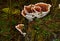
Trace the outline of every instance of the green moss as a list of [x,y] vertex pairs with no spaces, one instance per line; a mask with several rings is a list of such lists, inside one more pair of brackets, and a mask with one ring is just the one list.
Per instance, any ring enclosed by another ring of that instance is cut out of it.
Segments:
[[60,39],[55,39],[52,41],[60,41]]
[[[20,10],[18,9],[16,9],[12,8],[14,9],[7,8],[3,8],[2,11],[6,13],[12,14],[18,14],[16,15],[20,14]],[[11,10],[11,13],[10,12]]]

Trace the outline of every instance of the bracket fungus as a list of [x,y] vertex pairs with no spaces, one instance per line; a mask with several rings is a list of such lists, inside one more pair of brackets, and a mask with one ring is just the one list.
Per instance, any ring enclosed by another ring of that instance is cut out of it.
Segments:
[[23,16],[30,21],[34,21],[32,20],[36,17],[37,18],[41,18],[45,16],[49,13],[51,5],[46,3],[40,2],[41,3],[31,4],[27,6],[24,6],[24,8],[21,13],[22,15]]
[[24,36],[27,34],[22,31],[23,29],[24,24],[18,24],[18,25],[14,27]]
[[59,5],[59,10],[60,8],[60,3]]

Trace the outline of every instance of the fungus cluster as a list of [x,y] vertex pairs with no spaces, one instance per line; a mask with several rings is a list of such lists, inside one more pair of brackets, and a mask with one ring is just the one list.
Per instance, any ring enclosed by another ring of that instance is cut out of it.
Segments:
[[41,3],[31,4],[27,6],[24,6],[24,8],[21,13],[24,17],[30,21],[33,21],[33,18],[37,17],[35,18],[41,18],[48,14],[48,13],[50,10],[51,5],[46,3],[40,2]]
[[[36,17],[37,18],[41,18],[45,16],[49,13],[51,5],[49,4],[44,3],[40,2],[42,3],[33,4],[27,5],[29,6],[24,6],[24,8],[21,13],[22,15],[23,16],[30,21],[34,21],[32,20]],[[23,29],[24,24],[18,24],[18,25],[14,27],[24,36],[27,34],[22,31]]]

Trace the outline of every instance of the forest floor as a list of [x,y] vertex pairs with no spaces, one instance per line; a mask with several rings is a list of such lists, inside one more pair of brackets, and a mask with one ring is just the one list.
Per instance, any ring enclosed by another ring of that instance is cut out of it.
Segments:
[[[0,1],[0,41],[24,41],[24,37],[16,30],[15,27],[17,24],[23,23],[25,25],[25,27],[31,27],[32,28],[31,30],[34,31],[32,30],[33,28],[32,27],[37,27],[37,28],[34,28],[34,30],[36,30],[39,31],[40,30],[43,37],[43,39],[44,37],[48,37],[43,40],[43,41],[48,41],[48,40],[50,41],[56,39],[56,41],[60,41],[59,39],[60,39],[60,9],[58,7],[52,7],[51,10],[48,15],[40,19],[35,19],[33,22],[28,22],[29,21],[22,16],[21,14],[20,15],[15,15],[15,14],[13,15],[11,13],[6,13],[2,11],[3,8],[9,8],[10,7],[10,4],[7,4],[10,3],[10,1],[6,1],[6,2],[3,0]],[[27,4],[27,3],[24,3],[24,1],[21,1],[19,4],[18,3],[15,3],[15,1],[13,2],[11,4],[14,4],[12,5],[12,8],[16,8],[16,9],[19,9],[21,11],[24,5],[28,5],[28,4],[31,4],[29,3]],[[35,1],[32,2],[30,2],[33,3],[34,2],[35,3]],[[24,30],[28,32],[28,30]],[[39,26],[40,28],[38,28]],[[47,34],[48,36],[46,36]],[[28,1],[25,1],[28,2]],[[19,6],[17,7],[17,6]],[[38,30],[38,29],[40,29]],[[34,34],[32,33],[32,34]],[[49,36],[49,35],[51,35]],[[32,37],[34,37],[32,36]],[[55,36],[57,36],[55,37]],[[36,2],[37,3],[37,2]],[[26,29],[26,28],[25,28]],[[42,40],[41,40],[42,41]]]

